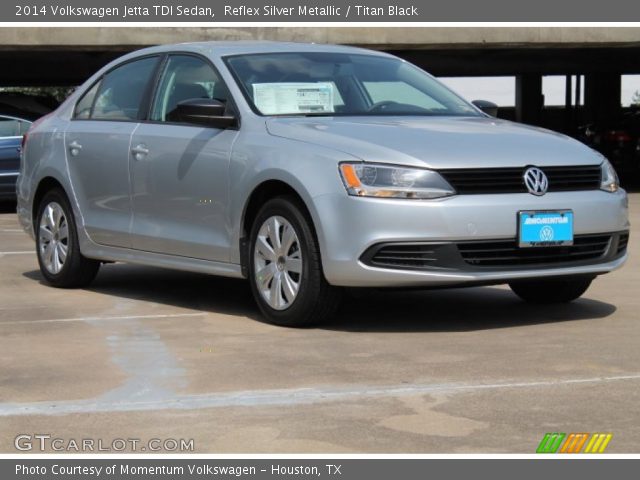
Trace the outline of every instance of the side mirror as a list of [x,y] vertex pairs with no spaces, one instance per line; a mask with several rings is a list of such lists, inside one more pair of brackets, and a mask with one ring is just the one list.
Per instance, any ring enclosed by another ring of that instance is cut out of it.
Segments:
[[225,115],[226,109],[226,105],[218,100],[205,98],[198,98],[194,99],[190,99],[179,102],[175,109],[169,115],[169,120],[194,124],[209,127],[220,128],[222,129],[232,127],[237,125],[237,120],[235,116],[231,115]]
[[475,100],[471,103],[488,115],[493,117],[497,117],[498,111],[498,105],[492,102],[484,100]]

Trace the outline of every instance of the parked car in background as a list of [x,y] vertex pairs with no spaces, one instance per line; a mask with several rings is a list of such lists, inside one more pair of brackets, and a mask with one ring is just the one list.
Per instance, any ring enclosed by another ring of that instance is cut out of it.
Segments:
[[21,145],[24,135],[32,124],[32,119],[22,118],[0,114],[0,201],[12,201],[16,199],[16,182],[19,172]]
[[40,95],[33,95],[17,92],[0,91],[0,201],[14,201],[16,197],[16,183],[20,162],[20,155],[23,136],[31,126],[32,122],[54,110],[60,104],[52,96]]
[[637,175],[640,171],[640,110],[634,109],[622,114],[617,120],[604,124],[588,124],[579,128],[579,139],[600,152],[608,158],[621,175]]
[[[627,259],[628,200],[611,165],[601,154],[564,135],[491,117],[418,68],[391,55],[351,47],[293,43],[213,42],[153,47],[126,55],[101,69],[52,114],[36,123],[27,134],[18,184],[18,216],[24,228],[34,239],[42,276],[56,287],[79,287],[91,283],[102,262],[130,262],[248,279],[260,311],[273,323],[293,326],[308,325],[328,319],[338,307],[343,287],[449,287],[506,283],[525,301],[540,303],[569,302],[583,295],[595,277],[621,267]],[[425,321],[431,317],[425,305]]]

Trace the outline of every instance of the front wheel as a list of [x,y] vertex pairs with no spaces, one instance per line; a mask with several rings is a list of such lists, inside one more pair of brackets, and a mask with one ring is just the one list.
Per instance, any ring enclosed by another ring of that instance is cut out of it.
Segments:
[[563,279],[554,279],[530,280],[513,282],[508,284],[514,293],[527,302],[541,304],[566,303],[575,300],[584,294],[589,287],[593,279],[590,277],[570,277]]
[[279,325],[297,327],[308,326],[322,322],[334,314],[340,304],[341,290],[328,284],[323,274],[318,244],[309,219],[297,201],[291,197],[278,197],[267,202],[258,213],[253,223],[250,236],[249,274],[252,292],[261,311],[269,322]]
[[55,189],[45,194],[39,206],[36,227],[36,246],[38,259],[41,272],[47,282],[56,287],[69,288],[86,286],[94,279],[100,266],[100,262],[84,257],[80,251],[76,225],[70,205],[66,196],[61,190]]

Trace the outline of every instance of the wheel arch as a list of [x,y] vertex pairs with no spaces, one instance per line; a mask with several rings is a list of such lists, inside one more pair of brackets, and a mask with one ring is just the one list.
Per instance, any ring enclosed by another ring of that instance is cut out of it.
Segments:
[[37,216],[39,207],[42,200],[46,193],[54,189],[58,188],[63,191],[65,195],[69,198],[69,196],[61,182],[52,176],[45,176],[39,181],[34,194],[31,208],[32,222],[32,227],[35,233]]
[[271,199],[282,196],[288,196],[293,197],[298,205],[303,209],[303,213],[309,218],[311,228],[319,242],[314,214],[302,194],[288,182],[278,179],[269,179],[260,183],[252,190],[245,203],[241,216],[239,237],[240,261],[243,274],[246,278],[248,266],[248,250],[249,236],[253,222],[259,211],[262,205]]

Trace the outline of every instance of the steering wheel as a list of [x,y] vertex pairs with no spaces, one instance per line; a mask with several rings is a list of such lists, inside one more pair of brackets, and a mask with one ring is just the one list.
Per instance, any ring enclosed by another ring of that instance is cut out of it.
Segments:
[[385,100],[387,101],[382,101],[374,103],[370,108],[369,106],[368,112],[383,112],[387,107],[395,105],[398,105],[398,102],[389,100]]

